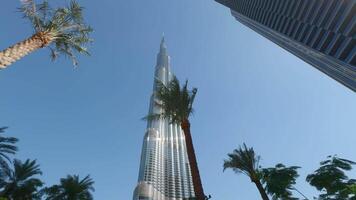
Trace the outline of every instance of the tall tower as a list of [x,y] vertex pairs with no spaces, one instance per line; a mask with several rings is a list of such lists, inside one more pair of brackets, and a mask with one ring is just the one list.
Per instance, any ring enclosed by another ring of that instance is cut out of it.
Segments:
[[215,0],[218,2],[230,8],[233,16],[240,22],[285,49],[292,53],[339,82],[356,92],[356,0]]
[[[185,200],[194,197],[194,192],[190,168],[186,149],[185,138],[180,126],[176,124],[170,124],[168,120],[164,119],[158,119],[156,120],[148,121],[143,143],[138,183],[134,191],[133,200]],[[157,64],[155,68],[155,79],[167,84],[172,79],[173,75],[170,68],[170,57],[168,56],[164,38],[163,37],[160,46],[160,51],[157,56]],[[154,81],[153,88],[153,92],[150,101],[149,114],[158,114],[162,112],[161,108],[157,104],[157,98],[155,93],[157,92],[156,81]]]

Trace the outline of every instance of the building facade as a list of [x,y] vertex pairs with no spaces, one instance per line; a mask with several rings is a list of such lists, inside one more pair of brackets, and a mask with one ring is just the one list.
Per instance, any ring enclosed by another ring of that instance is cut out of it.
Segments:
[[[170,124],[166,118],[148,121],[143,143],[138,181],[138,183],[134,191],[133,200],[187,200],[194,197],[194,191],[191,174],[190,167],[186,150],[185,138],[180,126],[176,124]],[[155,80],[158,80],[166,84],[172,79],[173,75],[170,68],[170,58],[167,53],[167,49],[163,37],[160,47],[160,51],[157,56],[157,63],[154,74]],[[158,100],[155,93],[157,92],[156,81],[154,81],[153,88],[153,92],[150,101],[149,114],[158,114],[162,112],[161,108],[158,105]]]
[[303,60],[354,91],[356,90],[356,0],[215,0],[218,2],[230,8],[233,16],[240,22]]

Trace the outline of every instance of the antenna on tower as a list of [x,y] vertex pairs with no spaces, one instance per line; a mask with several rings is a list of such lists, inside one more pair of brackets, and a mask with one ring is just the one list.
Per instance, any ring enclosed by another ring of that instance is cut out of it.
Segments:
[[165,42],[165,35],[163,31],[162,35],[161,44],[164,44]]
[[160,51],[162,52],[165,52],[166,51],[166,47],[165,40],[164,32],[163,31],[162,36],[160,47]]

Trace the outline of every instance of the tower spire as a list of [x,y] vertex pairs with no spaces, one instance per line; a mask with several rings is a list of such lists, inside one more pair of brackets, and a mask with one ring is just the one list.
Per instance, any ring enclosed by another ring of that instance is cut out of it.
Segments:
[[[165,42],[165,38],[163,35],[161,41],[160,45],[160,49],[159,52],[157,56],[157,61],[156,70],[160,69],[161,68],[166,68],[165,73],[168,73],[164,76],[166,77],[161,79],[163,80],[167,80],[169,79],[168,74],[170,73],[170,69],[169,56],[167,51],[167,47]],[[155,75],[158,76],[162,76],[160,75]]]
[[165,42],[165,38],[164,33],[163,33],[160,45],[160,53],[162,54],[166,54],[166,47],[167,49]]

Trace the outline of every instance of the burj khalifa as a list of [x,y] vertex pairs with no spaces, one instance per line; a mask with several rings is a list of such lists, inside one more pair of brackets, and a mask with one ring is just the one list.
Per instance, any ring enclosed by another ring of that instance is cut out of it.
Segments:
[[[194,199],[194,191],[190,167],[188,159],[184,134],[179,124],[172,124],[166,119],[155,119],[147,122],[147,127],[143,141],[138,183],[134,191],[133,200],[183,200]],[[167,53],[167,48],[163,37],[160,46],[160,50],[157,56],[157,62],[154,75],[155,80],[153,86],[153,92],[150,101],[149,114],[158,114],[162,112],[159,106],[159,101],[156,96],[157,89],[156,80],[160,81],[166,85],[173,77],[170,66],[170,58]]]

